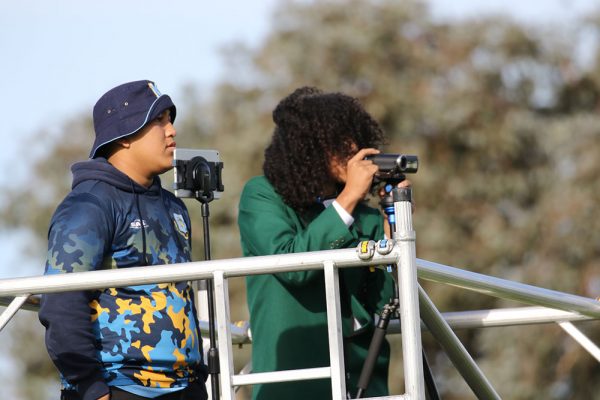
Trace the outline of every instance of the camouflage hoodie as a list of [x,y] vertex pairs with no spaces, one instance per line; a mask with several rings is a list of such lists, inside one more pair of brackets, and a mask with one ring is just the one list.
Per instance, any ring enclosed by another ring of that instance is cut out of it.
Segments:
[[[50,356],[60,372],[64,387],[76,390],[83,399],[95,399],[108,391],[107,386],[138,385],[146,387],[171,388],[186,386],[191,380],[206,378],[206,369],[202,360],[201,344],[191,289],[187,282],[178,282],[43,295],[39,317],[46,330],[46,345]],[[57,208],[50,223],[45,274],[53,274],[190,262],[190,220],[184,203],[162,187],[157,176],[150,188],[142,187],[101,158],[75,164],[72,168],[74,177],[71,192]]]

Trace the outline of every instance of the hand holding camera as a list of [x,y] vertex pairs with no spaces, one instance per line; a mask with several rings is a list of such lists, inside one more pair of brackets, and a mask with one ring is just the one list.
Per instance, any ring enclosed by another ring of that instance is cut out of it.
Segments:
[[337,175],[338,179],[345,183],[344,188],[338,196],[336,200],[348,213],[352,213],[356,205],[363,200],[371,188],[374,176],[378,170],[378,166],[366,158],[368,156],[378,154],[379,150],[371,148],[359,150],[354,156],[349,159],[345,167],[334,162],[334,169],[336,168],[340,171]]
[[416,173],[418,169],[418,157],[413,155],[379,153],[378,149],[366,148],[358,151],[347,163],[345,169],[337,163],[333,164],[334,173],[345,185],[343,190],[337,198],[337,202],[347,211],[351,213],[358,202],[362,201],[370,190],[383,183],[378,192],[383,201],[386,200],[394,187],[410,187],[411,182],[407,181],[404,174],[409,173]]

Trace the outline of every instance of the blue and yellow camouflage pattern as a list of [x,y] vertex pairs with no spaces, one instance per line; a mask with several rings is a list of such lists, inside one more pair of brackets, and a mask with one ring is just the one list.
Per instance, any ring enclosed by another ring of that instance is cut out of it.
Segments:
[[[136,385],[155,388],[174,388],[186,386],[189,382],[206,376],[192,290],[187,281],[162,283],[82,292],[69,292],[43,296],[39,319],[46,327],[46,343],[50,355],[61,373],[64,387],[82,392],[95,381],[102,381],[109,386]],[[190,219],[184,203],[161,187],[158,177],[149,189],[136,184],[102,158],[73,165],[73,189],[56,210],[50,223],[45,274],[55,274],[158,265],[191,261]]]

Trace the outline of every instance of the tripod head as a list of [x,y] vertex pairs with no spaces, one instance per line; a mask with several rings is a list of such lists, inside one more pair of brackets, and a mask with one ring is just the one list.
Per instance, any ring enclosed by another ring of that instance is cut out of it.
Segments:
[[386,214],[392,233],[395,229],[395,225],[396,221],[395,217],[394,202],[392,192],[395,186],[390,183],[386,183],[384,187],[385,195],[381,199],[379,204],[383,211]]
[[382,185],[385,192],[379,203],[387,217],[393,232],[395,227],[394,198],[392,194],[393,189],[397,187],[398,184],[406,179],[405,174],[410,173],[416,173],[418,169],[418,157],[414,155],[409,155],[389,153],[371,155],[364,158],[370,160],[380,168],[375,175],[373,181],[372,189],[378,188]]
[[178,197],[188,197],[195,198],[202,203],[208,203],[214,199],[218,199],[224,190],[221,174],[224,164],[220,161],[219,152],[215,150],[205,150],[183,149],[176,148],[173,161],[174,169],[174,183],[175,195]]

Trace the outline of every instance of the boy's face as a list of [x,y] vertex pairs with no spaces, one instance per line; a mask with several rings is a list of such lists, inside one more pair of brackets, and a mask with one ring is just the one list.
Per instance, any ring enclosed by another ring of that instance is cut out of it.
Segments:
[[176,135],[176,131],[171,121],[170,110],[164,110],[157,118],[146,125],[141,131],[130,138],[131,161],[137,163],[137,168],[145,170],[147,176],[162,174],[172,168],[173,157],[176,144],[174,139]]

